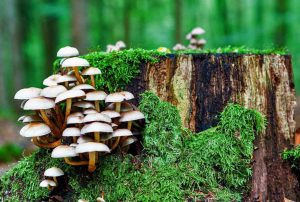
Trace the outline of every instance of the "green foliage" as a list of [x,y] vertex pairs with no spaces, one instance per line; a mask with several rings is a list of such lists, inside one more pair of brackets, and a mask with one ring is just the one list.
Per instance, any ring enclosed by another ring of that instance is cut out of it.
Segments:
[[[92,52],[82,57],[88,60],[91,66],[99,68],[103,74],[95,76],[95,81],[98,89],[103,89],[113,92],[117,90],[125,87],[130,81],[137,76],[140,71],[140,65],[143,63],[153,63],[158,62],[158,57],[164,56],[165,54],[156,51],[140,49],[130,49],[122,51],[114,51],[109,53],[103,52]],[[59,60],[54,61],[54,70],[56,73],[59,69]]]
[[16,144],[8,143],[1,146],[0,147],[0,162],[8,163],[12,161],[20,158],[22,154],[22,148]]
[[[65,200],[72,201],[82,199],[93,201],[104,192],[106,201],[181,201],[189,199],[202,200],[209,196],[219,201],[241,201],[243,193],[248,192],[246,185],[251,176],[251,164],[250,166],[254,135],[264,130],[264,117],[256,111],[247,109],[235,104],[229,104],[220,115],[220,122],[218,126],[196,134],[182,127],[177,109],[169,103],[161,101],[152,92],[146,92],[141,95],[140,110],[145,113],[146,125],[143,143],[145,154],[137,156],[115,154],[101,157],[97,170],[92,174],[87,173],[86,168],[80,168],[70,167],[64,164],[59,164],[62,160],[51,159],[49,152],[42,150],[30,157],[26,158],[2,177],[2,194],[6,189],[11,191],[10,199],[17,201],[29,200],[33,201],[47,196],[47,191],[37,188],[42,176],[42,172],[51,165],[57,165],[67,173],[68,193],[73,197]],[[15,186],[26,188],[21,195]]]
[[300,145],[297,146],[297,147],[290,150],[286,150],[282,153],[282,157],[283,159],[291,162],[293,168],[294,167],[300,169],[299,165],[300,159]]

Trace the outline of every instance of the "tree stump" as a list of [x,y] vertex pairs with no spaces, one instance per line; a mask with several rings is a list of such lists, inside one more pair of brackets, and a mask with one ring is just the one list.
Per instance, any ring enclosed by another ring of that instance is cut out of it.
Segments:
[[258,135],[254,143],[257,148],[254,153],[253,164],[252,190],[248,197],[248,201],[284,201],[284,198],[296,201],[300,200],[300,187],[296,177],[292,172],[289,164],[281,160],[281,152],[285,149],[291,147],[294,141],[295,123],[294,119],[295,95],[291,62],[291,55],[221,54],[190,54],[188,55],[169,55],[165,58],[161,58],[160,62],[154,65],[143,64],[140,73],[127,88],[136,95],[148,89],[155,93],[161,98],[174,104],[179,110],[184,126],[198,132],[216,125],[218,121],[218,116],[228,102],[238,102],[246,107],[256,109],[265,115],[268,123],[265,133]]

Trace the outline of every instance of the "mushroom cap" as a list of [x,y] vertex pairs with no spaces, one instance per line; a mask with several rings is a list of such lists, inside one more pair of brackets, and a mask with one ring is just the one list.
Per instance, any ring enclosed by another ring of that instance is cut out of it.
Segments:
[[95,67],[90,67],[82,71],[82,75],[87,75],[85,76],[92,75],[96,75],[101,74],[101,70]]
[[81,144],[89,142],[93,142],[94,140],[92,138],[84,136],[82,136],[78,138],[77,141],[78,144]]
[[79,112],[73,112],[75,113],[71,113],[68,117],[82,117],[83,118],[84,117],[83,113]]
[[48,77],[43,81],[43,85],[48,86],[53,86],[57,85],[57,83],[58,79],[62,76],[59,74],[56,74],[52,75]]
[[67,137],[73,137],[80,136],[80,129],[75,127],[70,127],[68,128],[67,128],[63,131],[62,136]]
[[185,46],[179,43],[177,43],[173,48],[173,50],[177,51],[181,50],[185,50],[187,48]]
[[112,134],[112,137],[116,137],[127,136],[132,136],[133,135],[131,131],[127,129],[119,129],[115,130]]
[[103,91],[93,91],[88,93],[87,92],[85,100],[90,101],[105,100],[105,99],[107,96],[107,94]]
[[197,41],[197,45],[202,45],[206,44],[207,41],[205,39],[201,39]]
[[69,145],[72,147],[77,147],[79,145],[77,143],[73,143]]
[[88,114],[98,113],[98,111],[94,109],[85,109],[83,112],[83,114],[87,115]]
[[101,197],[99,197],[95,200],[97,200],[97,202],[105,202],[105,200]]
[[20,122],[22,122],[27,116],[28,115],[24,115],[20,117],[19,117],[17,121]]
[[23,109],[26,110],[39,110],[50,109],[55,107],[55,104],[53,100],[47,98],[41,97],[36,97],[38,98],[33,98],[28,100],[25,104]]
[[[133,105],[127,102],[122,102],[121,105],[121,112],[126,112],[134,110],[134,109]],[[116,104],[114,103],[109,104],[106,108],[108,110],[114,110],[116,108]]]
[[57,84],[67,82],[76,82],[77,80],[75,76],[73,75],[64,75],[60,76],[57,80]]
[[118,51],[119,49],[119,48],[113,45],[109,44],[106,46],[106,52]]
[[67,99],[78,98],[86,97],[85,96],[85,92],[81,90],[70,90],[66,91],[58,95],[55,100],[55,103],[58,103]]
[[79,55],[79,51],[76,48],[68,46],[66,46],[64,47],[59,49],[59,51],[57,53],[57,57],[72,57],[77,56]]
[[87,90],[85,91],[94,90],[96,89],[92,86],[88,84],[80,84],[72,88],[72,90],[82,90],[84,91]]
[[121,102],[125,100],[125,96],[121,93],[119,92],[115,92],[117,93],[113,93],[108,95],[107,96],[105,100],[105,102]]
[[52,180],[43,180],[40,184],[39,186],[42,187],[49,187],[47,186],[56,187],[57,186],[55,182]]
[[68,90],[63,86],[61,85],[53,85],[55,86],[50,86],[45,88],[42,90],[40,95],[48,98],[54,98],[58,96],[60,94]]
[[26,137],[38,137],[46,135],[52,132],[49,127],[49,126],[43,123],[32,123],[25,125],[20,131],[20,135]]
[[189,33],[186,35],[186,39],[189,40],[193,39],[192,38],[192,34],[190,33]]
[[53,167],[48,169],[44,172],[44,176],[50,177],[54,177],[63,176],[64,174],[64,173],[61,169],[56,167]]
[[17,92],[14,97],[14,99],[22,100],[26,100],[38,97],[40,96],[41,90],[40,88],[31,87],[29,88],[25,88],[18,91]]
[[67,121],[68,126],[70,124],[78,124],[83,123],[83,117],[79,116],[68,116]]
[[73,103],[73,106],[86,109],[89,108],[95,109],[93,108],[95,108],[94,104],[93,104],[89,102],[83,101],[78,101],[80,102]]
[[122,41],[117,41],[115,45],[117,47],[123,49],[121,48],[126,48],[126,44]]
[[65,60],[62,64],[62,67],[86,67],[90,66],[89,62],[87,60],[77,57],[71,57],[73,58],[69,58]]
[[126,91],[121,91],[123,92],[119,92],[125,97],[125,100],[129,100],[134,99],[134,95],[130,92]]
[[193,38],[190,40],[190,44],[193,45],[197,45],[198,41],[197,39]]
[[100,114],[106,115],[111,118],[113,118],[120,117],[120,113],[117,112],[112,110],[104,110],[106,111],[102,111]]
[[51,152],[51,157],[53,158],[57,158],[74,157],[79,155],[75,152],[75,148],[70,146],[65,145],[61,145],[53,149],[52,154]]
[[131,137],[127,138],[122,144],[121,147],[124,147],[129,145],[132,144],[137,141],[137,138],[133,137]]
[[24,116],[23,120],[21,121],[24,123],[39,122],[43,121],[40,116],[36,115],[27,115],[29,116]]
[[91,133],[96,132],[105,132],[109,133],[113,132],[113,130],[111,126],[111,125],[104,123],[98,122],[94,122],[89,124],[88,124],[84,126],[81,130],[81,134]]
[[98,113],[94,113],[86,115],[83,119],[83,123],[92,122],[100,121],[101,122],[111,123],[111,121],[112,121],[110,117],[104,114]]
[[130,111],[128,112],[124,112],[121,116],[120,120],[118,121],[123,122],[125,122],[137,120],[143,119],[145,118],[143,113],[142,113],[139,111]]
[[25,104],[28,100],[23,100],[21,103],[20,107],[23,109]]
[[205,33],[205,30],[204,29],[200,27],[198,27],[194,28],[191,32],[191,35],[201,35]]
[[109,154],[110,150],[108,146],[102,143],[90,142],[86,142],[88,143],[83,143],[78,145],[76,148],[76,153],[80,153],[95,152],[108,152]]

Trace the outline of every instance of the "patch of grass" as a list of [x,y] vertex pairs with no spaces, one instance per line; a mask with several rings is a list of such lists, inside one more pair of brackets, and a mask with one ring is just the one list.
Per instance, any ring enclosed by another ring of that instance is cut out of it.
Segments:
[[[98,89],[106,90],[110,92],[113,92],[119,89],[123,89],[130,81],[137,76],[140,71],[140,65],[143,63],[154,63],[158,62],[158,58],[164,56],[165,54],[154,50],[134,49],[130,49],[122,51],[114,51],[109,53],[103,52],[92,52],[81,57],[89,61],[90,65],[99,68],[103,74],[95,76],[95,81]],[[54,62],[54,72],[58,72],[59,68],[60,58]]]
[[[264,130],[265,120],[261,114],[254,110],[246,109],[236,104],[229,104],[220,115],[220,125],[197,134],[183,128],[181,124],[178,110],[172,104],[160,100],[157,96],[150,92],[146,92],[141,95],[140,110],[145,114],[146,125],[143,143],[145,153],[138,156],[133,156],[129,154],[123,155],[118,154],[105,156],[101,158],[97,169],[93,174],[89,174],[85,168],[70,167],[62,163],[63,160],[50,159],[50,151],[42,150],[25,159],[2,177],[2,195],[6,189],[12,191],[7,200],[13,199],[17,201],[33,201],[47,197],[47,190],[38,188],[44,169],[54,165],[63,169],[67,174],[68,192],[72,194],[72,201],[82,199],[93,201],[104,191],[106,201],[182,201],[188,199],[196,201],[206,198],[213,198],[219,201],[241,201],[243,194],[247,192],[247,183],[251,176],[251,161],[253,149],[253,141],[255,134]],[[21,194],[15,186],[24,187]]]

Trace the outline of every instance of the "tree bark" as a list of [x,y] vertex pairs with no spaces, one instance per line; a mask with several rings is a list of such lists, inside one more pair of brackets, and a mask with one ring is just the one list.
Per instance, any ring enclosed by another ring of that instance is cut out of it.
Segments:
[[154,65],[147,64],[143,64],[141,68],[141,72],[127,88],[130,91],[137,95],[147,89],[156,93],[159,97],[176,105],[179,110],[184,126],[196,131],[202,131],[217,124],[219,114],[229,102],[237,102],[247,107],[256,109],[263,113],[266,117],[268,122],[266,130],[263,134],[258,134],[254,143],[257,148],[254,153],[253,164],[252,190],[247,200],[252,201],[283,201],[285,198],[296,201],[300,199],[300,188],[296,176],[292,172],[290,166],[281,159],[281,152],[285,149],[291,147],[294,141],[295,123],[294,118],[295,94],[291,62],[291,56],[287,55],[268,55],[214,54],[192,54],[179,56],[171,55],[166,58],[162,58],[160,62]]

